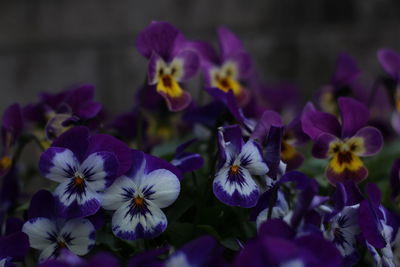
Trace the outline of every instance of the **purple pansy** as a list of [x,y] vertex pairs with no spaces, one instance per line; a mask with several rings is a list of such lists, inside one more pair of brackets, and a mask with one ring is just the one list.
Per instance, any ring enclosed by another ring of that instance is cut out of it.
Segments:
[[260,189],[252,175],[264,176],[268,171],[268,167],[263,158],[262,152],[258,143],[251,139],[244,143],[241,133],[240,127],[236,125],[219,128],[218,140],[219,148],[219,157],[218,168],[213,183],[213,190],[216,197],[222,202],[228,205],[244,207],[248,208],[256,205],[260,194]]
[[139,33],[136,42],[136,48],[143,56],[149,60],[147,73],[149,85],[154,86],[157,92],[166,100],[168,107],[171,111],[179,111],[184,109],[191,103],[191,95],[183,90],[180,83],[188,80],[196,74],[199,67],[199,59],[198,54],[187,47],[187,42],[181,32],[169,23],[163,22],[153,22]]
[[134,162],[129,172],[122,176],[116,179],[112,186],[106,190],[103,196],[103,208],[107,210],[115,210],[112,219],[112,229],[114,234],[122,239],[131,240],[142,238],[153,238],[161,234],[167,228],[167,218],[161,209],[170,206],[178,197],[180,190],[180,183],[181,173],[176,167],[158,158],[145,154],[140,151],[132,151]]
[[201,41],[191,42],[191,46],[199,53],[201,60],[201,64],[205,79],[206,87],[214,87],[224,92],[232,90],[240,106],[246,105],[250,99],[250,92],[245,88],[246,82],[254,71],[252,61],[250,55],[245,50],[241,42],[231,31],[224,27],[221,27],[217,29],[219,49],[220,54],[218,55],[214,48],[209,44]]
[[80,121],[83,121],[91,119],[97,116],[102,111],[102,105],[94,100],[95,87],[93,85],[85,84],[55,94],[45,93],[41,93],[39,103],[27,105],[23,110],[24,116],[30,121],[41,125],[45,125],[45,135],[48,140],[52,140],[60,135],[67,130],[73,125]]
[[193,144],[196,140],[197,139],[192,139],[178,146],[176,150],[174,159],[171,162],[171,164],[177,167],[182,173],[191,172],[196,170],[202,168],[204,164],[204,160],[202,156],[201,155],[196,153],[186,152],[186,148]]
[[24,126],[24,122],[21,108],[19,104],[15,103],[6,108],[3,114],[2,120],[1,131],[1,145],[2,145],[0,153],[0,176],[6,174],[10,169],[12,165],[12,159],[14,151],[14,147],[17,140],[21,134],[23,130]]
[[359,157],[371,156],[379,152],[383,145],[383,138],[379,130],[373,127],[367,126],[368,116],[369,112],[366,106],[360,102],[351,98],[342,97],[338,99],[338,103],[341,115],[341,124],[334,115],[318,111],[311,103],[307,104],[303,111],[301,119],[303,131],[314,141],[312,152],[313,156],[317,158],[329,158],[330,160],[326,170],[326,175],[330,183],[345,182],[349,180],[359,182],[365,179],[368,175],[368,171]]
[[71,129],[63,134],[53,142],[52,146],[41,155],[39,166],[41,173],[47,178],[61,184],[55,189],[54,194],[56,198],[60,216],[69,218],[76,217],[85,217],[96,213],[99,209],[101,205],[101,195],[104,190],[111,185],[115,178],[123,174],[130,168],[132,160],[132,156],[129,149],[125,144],[111,136],[102,134],[90,135],[88,128],[80,126]]
[[89,220],[80,218],[66,220],[57,217],[55,200],[50,192],[43,190],[33,196],[28,212],[29,216],[29,220],[23,225],[22,231],[28,235],[29,239],[29,243],[31,247],[41,251],[38,261],[42,261],[51,258],[57,258],[61,249],[67,249],[77,255],[86,255],[95,243],[95,228]]
[[326,240],[319,235],[313,234],[304,235],[300,237],[295,237],[295,232],[284,221],[277,219],[271,219],[262,225],[257,239],[247,243],[242,251],[238,255],[235,260],[234,266],[247,266],[251,267],[266,266],[304,266],[315,267],[319,266],[338,267],[342,266],[342,258],[340,253],[330,241]]
[[362,235],[366,242],[367,247],[373,257],[375,262],[375,266],[379,266],[392,267],[396,266],[392,249],[392,243],[393,243],[399,228],[399,221],[386,209],[381,204],[381,193],[379,189],[375,184],[369,183],[366,187],[366,192],[369,197],[360,203],[359,211],[358,215],[360,228]]
[[44,261],[39,264],[39,267],[116,267],[120,266],[116,257],[109,253],[105,252],[100,252],[96,254],[89,259],[85,259],[81,258],[67,249],[60,249],[59,256],[55,259],[49,259]]

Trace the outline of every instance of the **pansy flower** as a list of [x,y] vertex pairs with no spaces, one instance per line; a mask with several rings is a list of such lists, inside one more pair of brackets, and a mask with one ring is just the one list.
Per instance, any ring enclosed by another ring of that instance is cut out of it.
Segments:
[[58,218],[56,212],[55,200],[50,192],[42,190],[33,196],[28,212],[29,216],[29,220],[23,225],[22,231],[28,235],[29,239],[29,243],[31,247],[41,251],[39,258],[39,262],[51,258],[57,258],[61,249],[67,249],[77,255],[86,255],[95,244],[95,228],[89,220],[80,218],[66,220]]
[[136,42],[136,48],[143,56],[149,60],[148,67],[148,83],[155,87],[156,91],[166,100],[168,107],[171,111],[179,111],[184,109],[191,103],[191,97],[189,93],[185,92],[182,88],[181,83],[186,81],[195,75],[199,67],[199,58],[197,53],[187,48],[187,43],[181,32],[169,23],[163,22],[153,22],[139,33]]
[[85,217],[96,213],[99,209],[101,205],[101,195],[104,190],[111,185],[115,178],[129,169],[132,161],[132,156],[129,149],[125,144],[111,136],[102,134],[90,135],[88,128],[81,126],[70,129],[53,142],[52,147],[43,152],[40,158],[39,164],[39,168],[42,174],[47,178],[61,184],[54,191],[59,211],[61,216],[69,218],[74,217]]
[[254,140],[250,139],[245,143],[242,138],[240,127],[236,125],[219,128],[218,138],[219,150],[219,157],[218,168],[213,183],[213,190],[216,197],[222,202],[228,205],[244,207],[248,208],[256,205],[260,194],[260,189],[252,175],[264,176],[268,171],[268,167],[264,160],[260,146]]
[[2,117],[1,134],[1,140],[2,144],[0,158],[0,176],[6,174],[10,169],[13,163],[12,160],[15,145],[17,140],[20,136],[23,130],[24,126],[24,122],[21,108],[19,104],[13,104],[5,109]]
[[326,169],[326,175],[330,183],[334,184],[351,180],[357,182],[364,180],[368,176],[368,171],[359,157],[371,156],[379,152],[383,145],[383,138],[379,130],[373,127],[366,126],[369,112],[366,106],[360,102],[350,98],[342,97],[338,99],[339,108],[341,115],[341,124],[334,115],[318,111],[315,108],[311,103],[307,104],[302,114],[301,118],[303,131],[314,141],[312,152],[313,156],[317,158],[329,158],[329,163]]
[[374,259],[375,266],[379,266],[392,267],[396,266],[393,253],[392,246],[399,228],[399,221],[386,209],[381,204],[381,193],[379,189],[375,184],[369,183],[366,187],[366,191],[368,198],[362,201],[360,204],[358,216],[359,223],[362,235],[366,242],[367,247]]
[[217,29],[219,49],[219,56],[210,44],[198,41],[194,42],[191,42],[191,46],[198,51],[201,58],[201,65],[205,77],[206,87],[214,87],[224,92],[232,90],[240,106],[246,105],[250,99],[250,93],[248,89],[246,89],[246,80],[248,80],[253,72],[253,67],[251,57],[245,50],[241,42],[231,31],[223,27]]
[[174,166],[163,160],[146,154],[140,151],[132,151],[134,162],[130,170],[124,175],[116,179],[112,186],[104,192],[102,205],[105,210],[115,210],[112,219],[112,231],[118,237],[128,240],[133,240],[141,238],[153,238],[164,232],[167,226],[167,218],[161,209],[170,206],[178,197],[180,190],[180,183],[181,173]]

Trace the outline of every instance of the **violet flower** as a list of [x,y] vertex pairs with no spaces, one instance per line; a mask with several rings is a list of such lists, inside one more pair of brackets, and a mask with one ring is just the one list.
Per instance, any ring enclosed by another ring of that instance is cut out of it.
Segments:
[[334,115],[318,111],[315,108],[311,103],[307,104],[304,110],[301,118],[303,131],[315,142],[312,151],[313,156],[317,158],[329,158],[329,163],[326,169],[326,175],[330,183],[334,184],[351,180],[357,182],[364,180],[368,176],[368,171],[359,157],[371,156],[379,152],[383,145],[383,138],[379,130],[373,127],[366,126],[368,119],[368,108],[360,102],[350,98],[342,97],[338,99],[339,108],[341,113],[341,124]]
[[28,212],[29,216],[29,220],[23,225],[22,231],[29,236],[29,243],[31,247],[40,250],[39,262],[43,261],[50,258],[58,258],[61,249],[67,249],[77,255],[84,255],[88,253],[95,244],[95,228],[89,220],[80,218],[67,220],[61,219],[57,217],[55,200],[49,191],[42,190],[33,196]]
[[149,85],[154,86],[156,91],[164,98],[167,103],[168,107],[171,111],[179,111],[184,109],[190,104],[191,100],[190,94],[184,91],[180,83],[188,80],[195,75],[199,67],[199,59],[197,53],[187,48],[187,42],[180,31],[170,24],[165,22],[153,22],[140,32],[136,41],[136,48],[143,56],[149,60],[147,73]]
[[251,75],[253,71],[252,61],[249,54],[245,50],[241,42],[231,31],[223,27],[217,29],[219,49],[219,56],[210,44],[198,41],[194,42],[191,42],[191,46],[198,51],[201,58],[201,64],[205,79],[206,87],[215,87],[226,93],[231,90],[232,90],[240,106],[246,105],[250,99],[250,92],[246,88],[246,81]]
[[104,209],[115,211],[112,218],[112,231],[118,237],[128,240],[133,240],[141,238],[153,238],[164,232],[167,226],[167,218],[161,209],[170,206],[177,198],[180,192],[180,182],[181,174],[174,166],[163,160],[146,154],[140,151],[132,151],[134,162],[130,171],[116,179],[112,186],[104,192],[102,205]]
[[251,139],[244,143],[241,135],[241,131],[238,125],[219,128],[218,140],[219,148],[219,158],[218,169],[215,176],[213,184],[213,190],[216,197],[222,202],[228,205],[250,208],[256,205],[260,194],[260,188],[252,177],[252,175],[265,175],[268,171],[268,167],[263,158],[261,149],[255,141]]
[[71,129],[63,134],[53,142],[53,145],[42,154],[39,163],[39,168],[42,174],[47,178],[61,184],[54,191],[60,215],[67,218],[78,217],[85,217],[96,213],[99,209],[101,205],[101,195],[104,190],[112,184],[115,178],[123,174],[130,168],[132,160],[132,156],[129,149],[125,144],[111,136],[100,134],[90,136],[88,128],[80,126]]

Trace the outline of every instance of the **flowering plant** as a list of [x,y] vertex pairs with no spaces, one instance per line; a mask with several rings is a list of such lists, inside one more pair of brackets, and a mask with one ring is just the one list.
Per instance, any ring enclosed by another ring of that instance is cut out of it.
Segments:
[[[315,98],[304,103],[300,97],[301,91],[291,84],[266,85],[261,81],[251,57],[238,37],[227,28],[217,29],[219,48],[217,52],[211,44],[187,39],[178,29],[166,22],[153,22],[137,35],[136,48],[147,60],[147,77],[138,90],[131,111],[115,116],[107,113],[103,105],[94,100],[95,88],[91,85],[80,85],[55,94],[41,93],[38,102],[25,105],[11,104],[3,113],[1,128],[0,181],[0,266],[231,266],[400,266],[400,241],[398,237],[400,222],[398,202],[400,192],[399,101],[400,54],[390,49],[378,50],[377,59],[386,73],[378,76],[370,88],[362,78],[362,71],[348,54],[340,54],[331,81],[315,93]],[[203,82],[197,87],[189,81],[199,73]]]

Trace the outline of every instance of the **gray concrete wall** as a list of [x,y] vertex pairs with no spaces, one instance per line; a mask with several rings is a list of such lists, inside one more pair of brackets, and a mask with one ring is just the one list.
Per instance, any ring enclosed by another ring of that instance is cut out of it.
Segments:
[[173,23],[190,38],[215,40],[215,28],[220,24],[230,28],[242,38],[245,46],[254,57],[262,75],[267,82],[289,81],[298,84],[306,95],[328,81],[338,52],[345,51],[351,53],[365,70],[367,78],[381,71],[375,57],[376,50],[381,47],[391,47],[400,51],[400,1],[392,0],[249,0],[245,1],[227,0],[144,0],[0,0],[0,112],[9,104],[16,101],[24,103],[35,100],[37,92],[45,90],[56,92],[71,84],[85,82],[94,83],[98,88],[97,97],[110,110],[116,112],[126,110],[131,106],[133,93],[143,80],[147,62],[135,51],[134,42],[137,33],[152,20],[164,20]]

